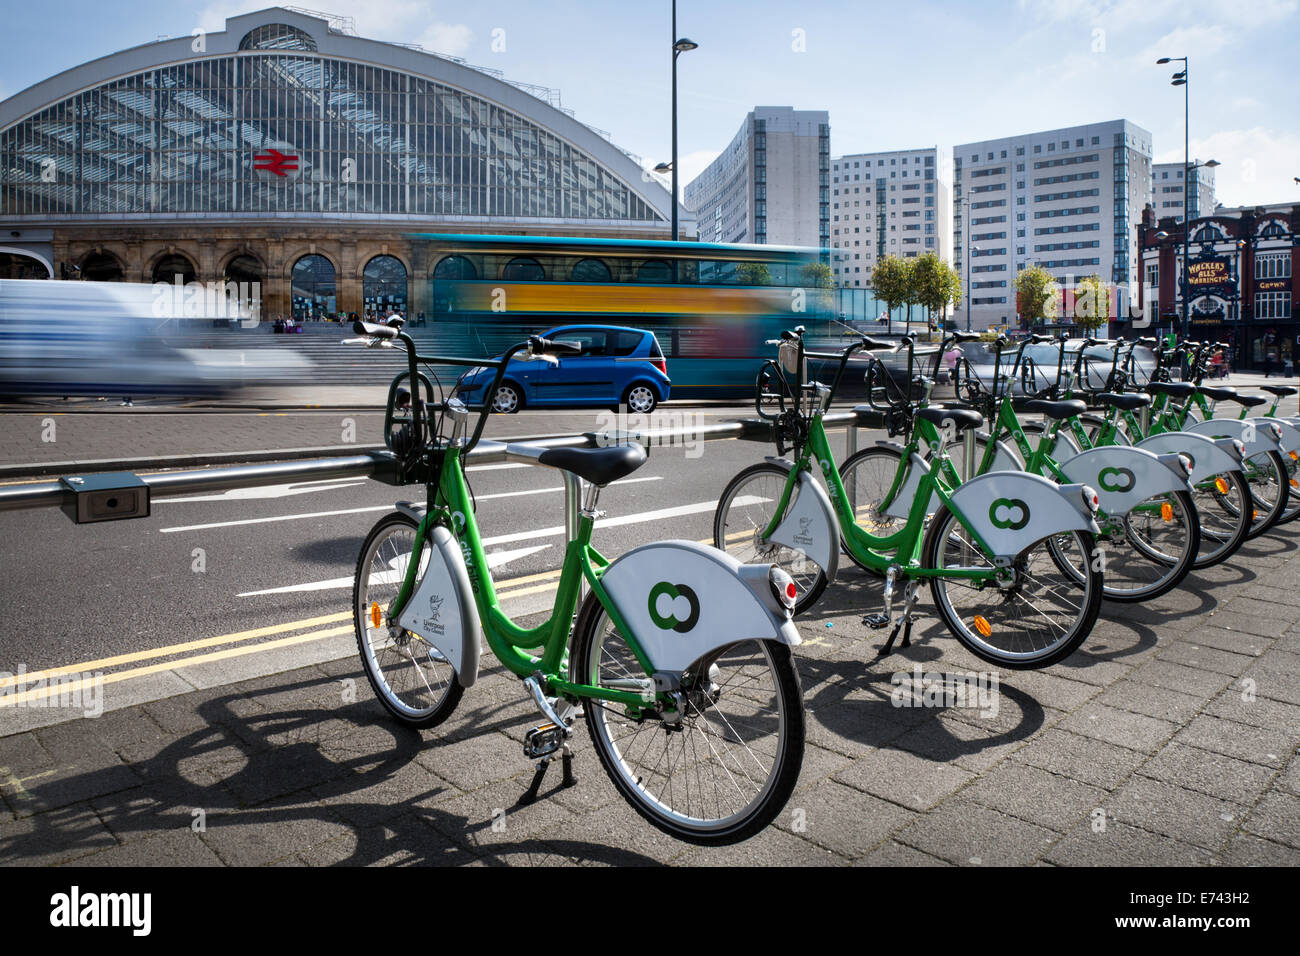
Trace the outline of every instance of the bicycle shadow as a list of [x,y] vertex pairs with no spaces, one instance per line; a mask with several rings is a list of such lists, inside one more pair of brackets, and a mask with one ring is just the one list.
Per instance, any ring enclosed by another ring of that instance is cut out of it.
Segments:
[[[545,809],[555,780],[530,807],[509,806],[509,820],[500,810],[481,820],[448,806],[463,794],[415,759],[449,743],[390,721],[373,697],[332,707],[311,698],[302,704],[253,710],[260,698],[308,696],[338,700],[337,683],[325,676],[271,683],[260,691],[223,693],[203,701],[194,712],[206,725],[165,743],[156,753],[128,762],[141,783],[121,790],[120,765],[92,769],[28,787],[25,806],[34,812],[23,829],[0,828],[0,865],[56,854],[77,864],[93,864],[107,826],[120,844],[193,828],[200,809],[209,846],[220,856],[224,843],[223,827],[252,828],[253,843],[273,847],[280,827],[310,842],[277,855],[270,848],[265,863],[322,856],[329,865],[354,866],[396,862],[419,865],[597,862],[634,866],[659,865],[655,859],[633,851],[558,837],[544,840],[534,832],[512,839],[508,831],[551,821]],[[500,716],[512,706],[488,699],[464,716],[468,719],[454,736],[457,741],[519,724],[521,718]],[[519,770],[490,781],[500,792],[524,791],[532,769],[519,753]],[[67,792],[92,795],[93,812],[87,813],[87,799],[59,806]],[[161,857],[147,862],[165,865],[173,861]]]
[[[997,713],[990,718],[978,706],[918,703],[919,681],[973,673],[960,662],[946,668],[938,665],[945,654],[945,642],[956,643],[940,619],[923,610],[914,627],[911,644],[886,657],[878,656],[889,631],[868,631],[869,638],[849,642],[826,657],[796,654],[807,711],[830,733],[869,747],[907,750],[930,761],[943,762],[1027,739],[1043,727],[1047,712],[1033,696],[1016,686],[999,681]],[[817,619],[860,613],[880,603],[881,580],[855,568],[842,575],[816,606]],[[960,718],[961,727],[952,725],[946,716]],[[981,665],[980,673],[993,669],[988,665]],[[958,735],[958,731],[972,732],[970,736]],[[906,735],[906,746],[898,741]]]

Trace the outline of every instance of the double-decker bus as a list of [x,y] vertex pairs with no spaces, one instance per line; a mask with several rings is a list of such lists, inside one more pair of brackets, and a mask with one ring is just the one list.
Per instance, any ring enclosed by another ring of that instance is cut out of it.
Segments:
[[794,325],[805,325],[814,336],[834,335],[831,290],[818,287],[808,268],[819,261],[817,249],[665,241],[527,236],[426,234],[410,237],[439,250],[432,275],[431,322],[438,340],[473,357],[497,355],[524,336],[565,324],[632,326],[654,332],[668,360],[673,398],[733,398],[751,395],[758,365],[775,352],[766,342]]

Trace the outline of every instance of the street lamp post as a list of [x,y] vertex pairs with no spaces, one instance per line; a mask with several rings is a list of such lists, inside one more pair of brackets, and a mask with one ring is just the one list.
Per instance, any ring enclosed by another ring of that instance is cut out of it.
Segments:
[[673,39],[672,54],[671,107],[672,111],[671,130],[671,181],[672,193],[671,226],[671,239],[676,242],[679,238],[678,191],[678,140],[677,97],[677,59],[680,54],[697,48],[698,44],[691,40],[677,35],[676,0],[672,4],[672,33]]
[[1180,288],[1182,303],[1182,338],[1187,339],[1189,328],[1189,286],[1187,270],[1188,266],[1190,201],[1187,191],[1190,181],[1189,122],[1189,61],[1187,57],[1162,57],[1157,60],[1157,65],[1164,65],[1174,61],[1182,62],[1183,70],[1172,75],[1171,86],[1184,86],[1185,100],[1185,136],[1184,191],[1183,267]]

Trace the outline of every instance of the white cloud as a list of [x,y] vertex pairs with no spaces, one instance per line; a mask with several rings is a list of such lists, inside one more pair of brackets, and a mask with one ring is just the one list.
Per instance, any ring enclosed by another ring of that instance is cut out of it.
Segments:
[[[1163,56],[1188,57],[1194,64],[1199,56],[1208,56],[1218,52],[1228,45],[1233,38],[1226,27],[1216,24],[1180,27],[1166,34],[1134,57],[1139,64],[1148,65]],[[1168,65],[1173,72],[1181,68],[1181,63],[1172,63]]]
[[[1300,188],[1293,179],[1300,174],[1300,135],[1259,127],[1245,129],[1220,131],[1207,137],[1192,140],[1190,144],[1191,155],[1205,160],[1214,159],[1222,164],[1215,170],[1216,200],[1228,206],[1263,205],[1284,202],[1300,201]],[[1159,152],[1156,162],[1182,162],[1182,149]]]
[[430,51],[447,55],[460,56],[468,50],[473,36],[471,29],[467,25],[461,24],[434,23],[423,32],[417,42]]

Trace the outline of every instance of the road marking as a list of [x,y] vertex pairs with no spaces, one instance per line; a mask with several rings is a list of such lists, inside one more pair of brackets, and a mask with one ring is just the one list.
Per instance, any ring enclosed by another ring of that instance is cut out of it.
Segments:
[[238,657],[355,632],[351,624],[247,646],[232,648],[182,659],[178,661],[159,663],[70,682],[0,696],[0,708],[65,694],[72,696],[96,681],[105,684],[114,683],[133,678],[193,665]]
[[[173,533],[189,531],[306,519],[391,510],[391,504],[358,508],[262,517],[263,518],[241,519],[159,529],[161,533]],[[487,494],[476,496],[475,501],[482,501],[547,493],[563,492],[563,486]],[[663,480],[663,476],[651,476],[639,478],[623,479],[623,483],[632,483]]]
[[158,499],[159,503],[214,502],[271,499],[275,499],[322,491],[342,490],[363,484],[370,479],[364,478],[355,479],[331,479],[232,489],[220,494]]
[[[715,510],[717,501],[709,501],[658,510],[602,519],[595,522],[594,528],[599,529],[653,521],[660,521]],[[549,528],[495,536],[483,539],[483,546],[509,543],[543,537],[548,537],[565,534],[565,529],[562,525]],[[754,496],[741,496],[734,499],[733,504],[745,505],[761,503],[769,499]]]
[[98,659],[82,663],[51,668],[0,679],[0,689],[66,674],[97,670],[148,659],[179,654],[189,651],[218,645],[239,643],[270,635],[333,623],[351,618],[351,611],[347,611],[181,643],[169,646]]

